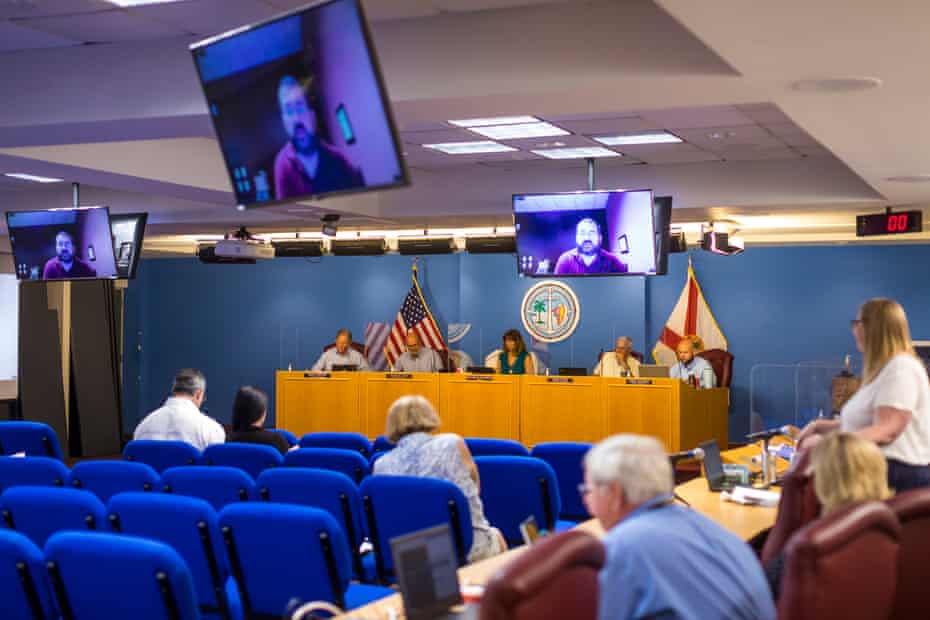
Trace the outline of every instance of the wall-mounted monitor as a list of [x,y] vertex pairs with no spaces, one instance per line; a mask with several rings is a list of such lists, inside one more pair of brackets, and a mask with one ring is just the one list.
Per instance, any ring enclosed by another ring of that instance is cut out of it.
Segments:
[[141,255],[145,228],[148,214],[143,212],[133,214],[115,214],[110,216],[110,222],[116,266],[118,277],[131,279],[135,278],[138,262]]
[[654,213],[656,252],[656,275],[666,275],[668,270],[668,256],[670,249],[671,242],[670,235],[670,229],[672,206],[672,197],[668,196],[656,196],[654,199]]
[[619,191],[604,191],[513,195],[513,202],[519,274],[530,276],[552,276],[561,277],[615,275],[650,275],[656,273],[656,245],[653,211],[653,198],[651,190]]
[[6,217],[11,246],[13,251],[16,274],[20,280],[42,280],[109,279],[117,277],[108,207],[89,207],[74,209],[57,209],[42,211],[25,211],[7,212]]
[[378,190],[409,184],[408,176],[372,41],[359,0],[329,0],[265,22],[240,28],[195,44],[191,49],[238,205],[250,207],[342,193]]

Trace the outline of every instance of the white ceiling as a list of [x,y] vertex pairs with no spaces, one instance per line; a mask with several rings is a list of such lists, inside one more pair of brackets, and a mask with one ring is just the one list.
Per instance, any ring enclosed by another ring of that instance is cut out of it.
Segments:
[[[261,230],[294,230],[318,222],[320,207],[354,215],[350,225],[376,227],[499,225],[510,220],[510,194],[581,189],[587,184],[584,162],[542,160],[528,150],[558,140],[569,146],[594,145],[591,135],[664,129],[686,140],[683,144],[613,147],[625,156],[597,162],[597,187],[648,187],[675,197],[675,221],[740,217],[761,236],[777,229],[806,232],[808,241],[829,240],[824,231],[850,236],[854,213],[876,211],[887,204],[924,206],[930,198],[930,184],[890,183],[886,177],[930,173],[930,126],[925,111],[930,91],[923,64],[930,55],[930,40],[922,30],[930,18],[930,2],[902,1],[879,5],[863,0],[757,3],[728,0],[573,0],[369,0],[365,3],[412,175],[411,188],[322,201],[312,210],[291,206],[237,213],[187,48],[192,40],[305,4],[304,0],[186,0],[123,10],[101,0],[0,0],[0,172],[31,172],[82,183],[85,204],[109,204],[114,211],[150,210],[153,233],[206,233],[244,223]],[[518,152],[475,156],[451,156],[421,148],[421,144],[481,138],[446,123],[449,119],[531,113],[573,133],[569,136],[509,142]],[[0,177],[3,210],[68,205],[72,192],[66,184],[40,186]],[[882,88],[859,93],[801,93],[790,87],[798,79],[869,75],[883,80]]]

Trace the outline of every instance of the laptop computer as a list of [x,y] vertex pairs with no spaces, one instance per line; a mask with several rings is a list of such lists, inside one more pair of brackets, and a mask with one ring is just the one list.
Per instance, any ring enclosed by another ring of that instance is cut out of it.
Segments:
[[404,606],[405,617],[409,620],[442,620],[468,617],[462,612],[451,612],[450,608],[463,603],[458,581],[456,552],[448,523],[391,539],[390,543],[395,571]]
[[703,464],[705,476],[708,482],[709,491],[715,492],[730,491],[736,485],[731,481],[727,481],[724,471],[721,457],[719,447],[716,440],[714,439],[701,443],[699,446],[704,452]]
[[358,365],[354,364],[335,364],[331,367],[333,371],[358,371]]
[[587,368],[583,367],[560,367],[558,370],[558,376],[587,376]]
[[662,365],[655,365],[641,364],[639,370],[639,374],[641,378],[670,378],[670,367]]

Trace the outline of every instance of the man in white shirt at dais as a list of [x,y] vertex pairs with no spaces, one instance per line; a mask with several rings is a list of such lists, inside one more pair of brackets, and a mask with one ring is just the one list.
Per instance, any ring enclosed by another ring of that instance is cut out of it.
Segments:
[[604,352],[593,370],[593,374],[608,377],[640,377],[640,362],[633,355],[633,340],[627,336],[621,336],[617,338],[614,352]]
[[202,451],[211,444],[221,444],[225,442],[226,436],[223,426],[199,410],[205,399],[206,382],[204,376],[198,369],[183,369],[176,374],[171,390],[172,394],[165,402],[163,406],[147,415],[138,425],[132,437],[136,440],[164,440],[183,441]]

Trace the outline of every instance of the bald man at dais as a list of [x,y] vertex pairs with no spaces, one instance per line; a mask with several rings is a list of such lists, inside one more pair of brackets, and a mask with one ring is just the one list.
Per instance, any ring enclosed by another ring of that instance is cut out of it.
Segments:
[[443,365],[439,355],[429,347],[424,347],[418,333],[411,329],[406,335],[405,342],[407,350],[399,356],[394,365],[394,370],[400,372],[439,372]]
[[711,388],[716,387],[716,374],[708,361],[697,355],[695,346],[691,339],[683,338],[676,347],[678,362],[670,370],[670,377],[688,381],[693,377],[698,377],[702,388]]

